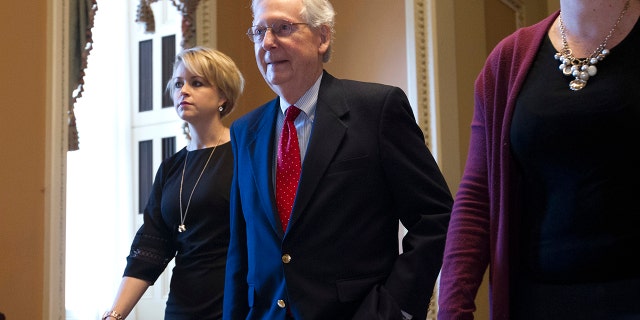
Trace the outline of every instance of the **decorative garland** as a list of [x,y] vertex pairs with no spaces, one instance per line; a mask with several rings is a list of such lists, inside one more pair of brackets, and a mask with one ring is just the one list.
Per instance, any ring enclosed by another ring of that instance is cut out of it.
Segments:
[[[92,33],[95,15],[98,8],[96,0],[79,0],[71,7],[77,9],[76,13],[78,18],[77,25],[78,29],[70,29],[70,35],[71,39],[70,54],[72,58],[72,64],[70,72],[70,83],[71,97],[67,112],[68,118],[68,151],[74,151],[79,149],[79,139],[74,110],[74,106],[77,99],[81,97],[84,90],[84,83],[85,70],[87,66],[88,57],[92,49],[93,42]],[[79,66],[74,64],[79,60]]]
[[[182,39],[181,46],[184,48],[189,48],[195,46],[195,33],[196,35],[195,16],[196,10],[200,0],[170,0],[175,7],[179,10],[182,15]],[[153,11],[151,7],[151,4],[159,0],[140,0],[137,10],[137,16],[135,21],[145,25],[145,32],[150,33],[155,33],[155,21]]]

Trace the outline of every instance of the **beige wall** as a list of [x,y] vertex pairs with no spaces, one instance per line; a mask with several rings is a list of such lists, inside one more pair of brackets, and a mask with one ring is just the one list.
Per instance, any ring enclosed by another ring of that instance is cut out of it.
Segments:
[[0,88],[2,100],[2,112],[0,131],[2,151],[0,166],[0,311],[10,319],[41,319],[43,314],[44,236],[44,188],[46,78],[46,42],[47,4],[45,0],[3,2],[0,24],[2,49]]
[[394,0],[394,5],[389,5],[389,1],[371,0],[332,0],[336,14],[336,34],[332,60],[324,67],[336,77],[367,81],[380,82],[397,86],[407,91],[407,71],[405,13],[404,1]]
[[[0,95],[3,99],[3,115],[0,130],[2,137],[2,153],[0,167],[0,270],[0,312],[6,313],[8,320],[45,319],[42,304],[45,278],[44,267],[44,222],[47,216],[45,209],[45,144],[47,75],[47,0],[33,0],[29,1],[10,1],[4,4],[0,24],[2,30],[3,56],[0,63],[3,76],[0,80]],[[333,60],[325,67],[338,77],[389,83],[407,89],[404,21],[404,1],[394,0],[402,5],[389,6],[386,0],[333,0],[337,13],[337,35]],[[472,91],[473,82],[488,52],[505,30],[484,25],[487,17],[506,12],[499,4],[476,0],[455,1],[455,52],[457,65],[455,71],[458,96],[458,123],[462,165],[466,157],[468,130],[473,104]],[[263,102],[274,97],[257,70],[251,44],[243,34],[252,21],[245,1],[229,0],[217,0],[219,26],[218,47],[229,54],[239,65],[247,80],[246,92],[241,101],[241,107],[226,121],[231,121]],[[478,320],[486,319],[486,296],[481,292]],[[557,0],[549,0],[539,5],[552,7]],[[384,22],[390,23],[387,28],[381,27]],[[527,21],[536,20],[530,14]]]
[[218,30],[225,30],[218,33],[217,46],[218,49],[228,54],[238,65],[245,78],[245,90],[243,95],[239,101],[239,105],[229,117],[225,119],[227,124],[236,119],[245,113],[267,101],[275,98],[275,95],[266,84],[257,68],[253,52],[253,43],[251,43],[245,34],[247,30],[251,25],[252,21],[251,11],[249,7],[250,1],[226,0],[217,0],[218,11],[217,20]]

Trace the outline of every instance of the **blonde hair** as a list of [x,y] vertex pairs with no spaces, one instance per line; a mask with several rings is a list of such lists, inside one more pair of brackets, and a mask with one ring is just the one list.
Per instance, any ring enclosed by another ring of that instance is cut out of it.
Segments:
[[[176,56],[173,69],[174,75],[179,65],[183,64],[188,71],[204,79],[209,83],[217,88],[226,101],[222,106],[221,117],[228,115],[235,107],[244,89],[244,80],[243,76],[233,60],[228,56],[220,51],[201,46],[185,49]],[[173,95],[176,89],[173,85],[174,81],[173,77],[167,84],[167,91]]]

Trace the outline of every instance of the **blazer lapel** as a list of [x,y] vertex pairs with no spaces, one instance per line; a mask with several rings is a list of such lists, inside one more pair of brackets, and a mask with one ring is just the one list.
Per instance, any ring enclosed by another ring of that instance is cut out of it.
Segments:
[[312,197],[318,184],[328,167],[332,158],[345,134],[348,124],[343,121],[344,116],[348,113],[348,106],[344,98],[343,91],[340,81],[329,74],[325,71],[320,87],[315,117],[314,125],[305,158],[302,165],[301,177],[289,225],[294,225],[297,218],[300,214],[304,214],[305,208]]
[[248,144],[248,152],[251,158],[251,169],[255,177],[255,181],[257,190],[269,190],[269,192],[257,192],[261,205],[275,232],[282,234],[283,232],[277,217],[278,215],[275,204],[274,188],[272,180],[273,156],[273,141],[275,129],[275,123],[279,105],[278,99],[274,99],[266,104],[263,110],[264,112],[260,117],[261,121],[257,122],[252,134],[255,139]]

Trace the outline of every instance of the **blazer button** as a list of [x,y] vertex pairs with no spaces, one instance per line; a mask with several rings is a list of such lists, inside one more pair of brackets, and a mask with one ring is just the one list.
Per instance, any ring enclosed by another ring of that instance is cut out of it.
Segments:
[[281,259],[282,259],[282,262],[286,264],[290,263],[292,258],[291,257],[289,254],[284,254]]
[[285,302],[283,301],[285,300],[280,299],[277,301],[277,305],[281,308],[285,308],[286,306]]

